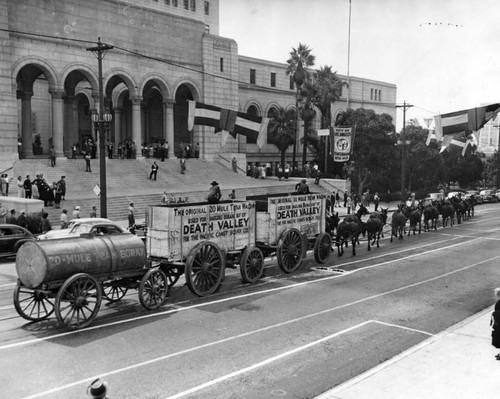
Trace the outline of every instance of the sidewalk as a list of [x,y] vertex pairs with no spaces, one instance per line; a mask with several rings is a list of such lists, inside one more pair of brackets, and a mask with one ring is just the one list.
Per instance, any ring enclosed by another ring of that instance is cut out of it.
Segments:
[[493,307],[489,307],[412,348],[370,370],[320,395],[315,399],[421,399],[425,398],[448,399],[465,399],[500,398],[500,362],[493,356],[499,352],[491,344],[491,331],[489,324]]

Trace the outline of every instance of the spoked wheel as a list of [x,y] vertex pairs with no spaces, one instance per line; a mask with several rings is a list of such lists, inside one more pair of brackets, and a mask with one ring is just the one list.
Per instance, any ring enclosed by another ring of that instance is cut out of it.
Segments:
[[107,284],[103,285],[103,295],[106,300],[110,302],[115,302],[120,300],[125,296],[128,291],[128,288],[122,286],[116,285],[112,282]]
[[164,272],[158,269],[150,269],[141,279],[139,290],[139,299],[143,307],[150,310],[159,308],[166,299],[168,288],[168,281]]
[[314,255],[316,262],[321,264],[325,263],[332,250],[332,243],[331,236],[327,233],[320,233],[315,241],[314,248]]
[[19,315],[24,318],[31,321],[40,321],[49,317],[54,311],[54,298],[48,297],[46,293],[39,290],[35,290],[22,286],[18,282],[13,295],[14,307]]
[[101,305],[102,297],[102,292],[101,287],[95,278],[85,273],[79,273],[67,279],[61,287],[58,292],[55,303],[55,311],[57,319],[60,323],[71,329],[78,329],[86,327],[90,324],[97,315]]
[[242,278],[244,282],[253,283],[257,282],[261,277],[263,273],[264,267],[264,257],[262,251],[257,247],[251,247],[246,249],[243,253],[240,263],[240,271]]
[[291,273],[298,269],[302,261],[303,249],[301,233],[297,229],[293,228],[292,229],[285,231],[279,241],[277,247],[277,256],[278,264],[281,270],[286,273]]
[[181,273],[179,266],[171,264],[167,264],[163,263],[160,266],[161,269],[166,276],[168,283],[168,287],[170,288],[175,285],[175,283],[179,280]]
[[209,295],[216,291],[220,284],[224,273],[225,261],[222,252],[216,244],[209,242],[204,242],[195,246],[191,251],[187,259],[185,274],[187,284],[192,292],[199,296],[204,296]]

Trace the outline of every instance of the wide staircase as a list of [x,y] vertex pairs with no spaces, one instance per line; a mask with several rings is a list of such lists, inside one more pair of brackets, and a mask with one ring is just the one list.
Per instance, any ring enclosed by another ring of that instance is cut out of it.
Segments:
[[[227,198],[232,189],[236,189],[236,199],[244,199],[249,195],[275,194],[293,191],[298,179],[293,179],[280,181],[276,178],[258,179],[248,178],[242,170],[236,173],[231,169],[216,162],[210,162],[199,159],[187,159],[187,166],[185,174],[180,174],[180,162],[176,159],[156,160],[159,168],[156,181],[148,179],[154,159],[145,158],[132,160],[122,159],[106,159],[107,217],[112,220],[123,221],[127,219],[127,209],[130,202],[134,202],[136,220],[143,220],[148,205],[159,204],[164,191],[178,198],[192,202],[204,201],[212,180],[219,181],[223,198]],[[61,202],[61,210],[51,206],[45,208],[54,227],[59,226],[59,218],[62,208],[67,209],[70,219],[74,206],[80,206],[81,217],[89,217],[93,205],[97,207],[97,215],[100,216],[100,199],[94,190],[100,183],[99,159],[91,160],[91,172],[85,172],[85,160],[80,159],[58,159],[56,167],[51,167],[46,159],[24,159],[15,162],[12,173],[13,183],[9,191],[10,196],[17,195],[15,182],[20,175],[23,179],[30,174],[32,181],[37,174],[43,174],[49,184],[65,176],[67,184],[66,200]],[[310,184],[311,191],[323,191],[320,186]]]

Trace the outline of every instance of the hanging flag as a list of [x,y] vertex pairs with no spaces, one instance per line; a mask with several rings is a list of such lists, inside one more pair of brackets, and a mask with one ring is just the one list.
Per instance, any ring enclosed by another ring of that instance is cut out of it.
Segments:
[[462,156],[464,156],[468,147],[470,146],[477,145],[477,141],[473,133],[466,138],[468,139],[464,138],[462,134],[458,134],[454,135],[447,135],[443,137],[442,144],[440,151],[441,154],[443,152],[451,146],[454,146],[462,148]]
[[259,133],[257,140],[257,144],[260,149],[264,146],[266,137],[266,134],[270,118],[268,118],[264,117],[261,123],[261,125]]
[[255,140],[258,138],[263,120],[263,117],[249,114],[241,112],[237,112],[234,132],[251,138]]
[[429,146],[430,142],[434,140],[436,143],[437,141],[435,131],[436,130],[433,130],[429,129],[428,136],[426,141],[426,145]]
[[219,128],[221,113],[221,108],[219,107],[188,100],[188,130],[193,130],[195,124],[200,125],[211,126],[217,129]]
[[468,134],[481,128],[500,111],[500,103],[495,103],[486,106],[469,109],[435,116],[435,132],[437,140],[440,141],[443,136],[461,133]]
[[222,108],[220,112],[220,117],[218,130],[216,127],[216,132],[223,130],[228,132],[235,138],[236,138],[236,134],[234,131],[237,115],[237,111]]
[[333,127],[333,136],[331,152],[334,154],[334,162],[345,162],[349,160],[352,149],[352,145],[355,131],[355,127]]

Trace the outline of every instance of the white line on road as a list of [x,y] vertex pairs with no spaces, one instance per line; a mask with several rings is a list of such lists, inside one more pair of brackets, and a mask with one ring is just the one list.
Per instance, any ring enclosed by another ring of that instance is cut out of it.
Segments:
[[[42,392],[23,398],[26,399],[33,399],[42,397],[67,389],[80,385],[87,384],[91,381],[97,378],[103,378],[148,365],[174,357],[238,339],[258,333],[266,331],[293,323],[306,320],[310,318],[318,316],[368,301],[422,285],[460,272],[499,259],[500,255],[481,261],[428,279],[364,298],[317,312],[306,315],[301,317],[240,334],[202,345],[166,355],[153,359],[97,375],[96,375]],[[341,276],[334,276],[321,279],[322,281]],[[417,330],[412,331],[417,331],[428,335],[430,334]],[[352,330],[354,327],[342,331]],[[369,323],[371,321],[367,321],[361,324]],[[300,283],[295,286],[305,285]],[[396,326],[388,323],[386,325]],[[324,337],[318,341],[325,340]]]

